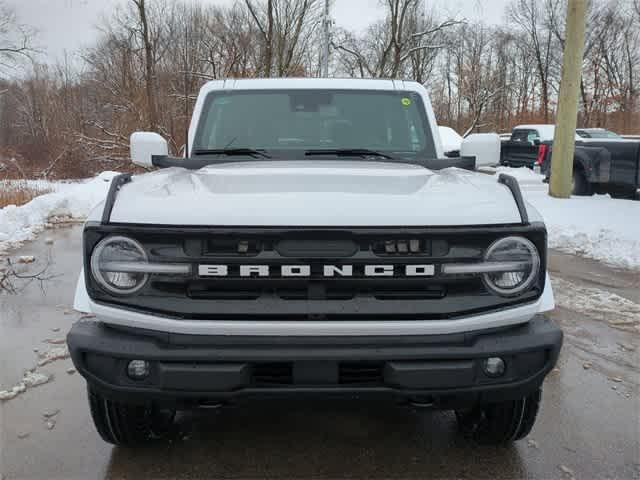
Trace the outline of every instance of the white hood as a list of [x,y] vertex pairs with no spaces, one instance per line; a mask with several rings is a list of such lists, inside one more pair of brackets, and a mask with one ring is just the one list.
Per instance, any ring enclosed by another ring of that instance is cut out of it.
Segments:
[[175,168],[165,169],[136,177],[121,189],[111,215],[111,222],[163,225],[206,226],[408,226],[452,226],[514,224],[522,221],[510,190],[492,176],[455,169],[433,171],[414,165],[389,163],[315,160],[311,161],[240,162],[209,166],[197,171]]

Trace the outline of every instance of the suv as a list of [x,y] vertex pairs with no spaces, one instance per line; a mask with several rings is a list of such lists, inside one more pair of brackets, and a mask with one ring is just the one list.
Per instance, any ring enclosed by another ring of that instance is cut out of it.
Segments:
[[547,234],[541,216],[523,200],[517,182],[509,176],[494,177],[473,172],[474,166],[496,162],[500,144],[498,135],[474,135],[463,141],[460,158],[446,158],[426,89],[417,83],[389,80],[265,79],[215,81],[204,85],[196,102],[185,158],[169,158],[167,142],[155,133],[139,132],[130,138],[133,162],[160,170],[139,176],[122,175],[114,179],[106,201],[91,214],[84,228],[84,270],[78,283],[74,307],[93,316],[74,325],[67,337],[74,364],[87,381],[89,404],[96,429],[105,441],[126,446],[167,433],[177,410],[226,404],[244,398],[343,396],[363,402],[372,397],[388,397],[413,406],[455,410],[461,430],[481,443],[507,443],[528,435],[539,409],[542,381],[557,362],[563,333],[543,314],[555,306],[546,268]]

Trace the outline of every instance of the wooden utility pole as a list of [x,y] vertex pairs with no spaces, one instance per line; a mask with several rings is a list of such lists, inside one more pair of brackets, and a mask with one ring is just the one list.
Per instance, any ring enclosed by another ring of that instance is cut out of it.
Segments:
[[587,0],[568,0],[566,31],[566,39],[564,51],[558,110],[552,156],[550,186],[550,195],[557,198],[570,198],[573,188],[573,161],[575,150],[575,135],[577,124],[578,104],[582,74],[582,68],[586,22]]
[[325,0],[324,10],[323,17],[323,41],[322,50],[321,73],[321,77],[327,78],[329,74],[330,36],[330,9],[329,0]]

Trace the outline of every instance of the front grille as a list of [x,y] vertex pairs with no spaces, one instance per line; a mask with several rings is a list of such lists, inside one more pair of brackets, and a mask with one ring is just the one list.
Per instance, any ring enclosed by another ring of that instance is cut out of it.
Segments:
[[272,363],[257,363],[252,365],[252,375],[251,379],[253,385],[258,387],[279,386],[284,386],[293,384],[293,364],[290,362],[276,362]]
[[383,383],[383,371],[384,363],[380,362],[344,362],[339,364],[339,372],[338,376],[340,384],[347,385],[375,385]]
[[328,385],[332,384],[365,386],[381,385],[384,383],[383,376],[384,362],[349,361],[351,362],[320,362],[311,367],[305,368],[304,364],[295,366],[293,362],[283,362],[257,363],[251,364],[251,385],[258,388],[269,388],[286,387],[292,385]]
[[[526,236],[539,248],[543,268],[546,263],[546,233],[542,225],[485,228],[428,229],[347,229],[191,228],[168,228],[89,225],[85,230],[85,266],[89,261],[92,248],[107,235],[119,234],[133,237],[146,247],[151,262],[191,263],[194,273],[190,276],[153,275],[145,288],[133,297],[113,297],[105,292],[88,277],[88,290],[91,297],[101,302],[121,305],[137,310],[186,319],[227,320],[279,320],[286,321],[323,320],[438,320],[489,311],[534,300],[540,296],[544,283],[544,270],[535,288],[518,298],[501,298],[489,292],[479,276],[442,276],[442,264],[480,261],[486,249],[496,239],[515,234]],[[221,277],[198,276],[201,265],[228,265],[228,275]],[[283,266],[309,265],[310,276],[288,277],[280,274]],[[241,276],[241,268],[248,265],[269,266],[269,276]],[[370,277],[365,275],[365,265],[393,268],[393,276]],[[433,266],[433,276],[410,277],[406,275],[405,267]],[[332,277],[325,276],[323,268],[328,265],[341,270]],[[344,275],[346,264],[352,267],[351,276]]]

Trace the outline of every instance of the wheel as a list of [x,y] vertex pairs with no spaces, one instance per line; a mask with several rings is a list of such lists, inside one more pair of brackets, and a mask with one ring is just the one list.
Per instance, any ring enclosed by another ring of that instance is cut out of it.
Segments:
[[625,188],[611,188],[608,193],[610,194],[612,198],[616,199],[620,199],[633,200],[637,198],[636,190],[633,188]]
[[91,415],[96,429],[103,440],[114,445],[125,446],[138,445],[163,435],[168,432],[175,416],[175,411],[160,411],[148,406],[131,405],[110,401],[88,387],[88,398]]
[[573,195],[582,196],[588,196],[593,195],[593,191],[582,170],[575,167],[573,172],[572,187],[572,191]]
[[489,445],[504,445],[522,439],[529,434],[535,422],[541,398],[541,392],[539,388],[536,392],[521,399],[499,403],[480,405],[473,409],[465,411],[456,411],[456,415],[461,432],[480,444]]

